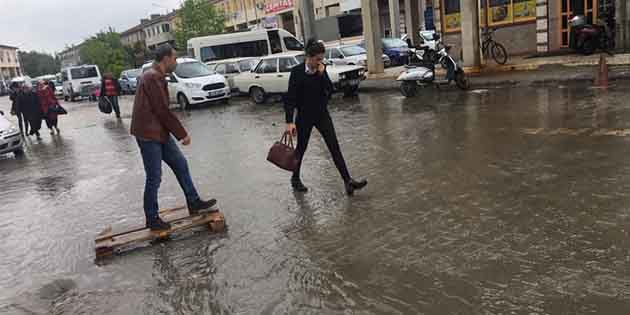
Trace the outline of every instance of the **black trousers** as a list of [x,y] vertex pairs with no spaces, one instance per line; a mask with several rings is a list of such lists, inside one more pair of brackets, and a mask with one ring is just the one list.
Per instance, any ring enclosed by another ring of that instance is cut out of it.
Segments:
[[54,127],[56,128],[58,125],[58,119],[57,117],[53,118],[47,117],[45,119],[46,124],[48,128],[48,129],[52,129]]
[[293,178],[299,179],[300,175],[300,171],[304,155],[306,151],[313,127],[317,128],[324,140],[332,156],[334,162],[344,182],[347,182],[351,179],[343,156],[341,152],[340,148],[334,127],[330,114],[327,112],[315,117],[301,117],[299,113],[296,122],[297,135],[298,139],[297,144],[296,153],[300,161],[298,168],[293,174]]
[[17,112],[16,115],[18,119],[18,123],[20,131],[23,134],[28,134],[29,132],[29,123],[28,121],[21,112]]

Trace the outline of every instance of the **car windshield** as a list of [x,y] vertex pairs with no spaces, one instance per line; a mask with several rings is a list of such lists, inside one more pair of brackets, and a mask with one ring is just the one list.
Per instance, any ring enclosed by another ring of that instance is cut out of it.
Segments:
[[175,73],[179,78],[192,78],[208,76],[214,74],[209,68],[209,67],[197,61],[191,62],[179,63],[176,68]]
[[400,39],[396,38],[384,38],[382,41],[385,48],[408,48],[408,46],[406,42]]
[[93,67],[87,67],[73,68],[70,70],[72,79],[82,79],[96,77],[98,76],[98,73],[96,67],[92,66]]
[[247,60],[243,60],[239,62],[240,71],[243,72],[249,71],[257,65],[258,61],[257,59],[249,59]]
[[351,56],[353,56],[365,54],[368,52],[365,49],[359,46],[350,46],[348,47],[342,47],[341,49],[343,53],[346,57]]
[[127,77],[131,79],[138,77],[141,73],[141,69],[136,69],[134,70],[130,70],[127,72],[126,73]]

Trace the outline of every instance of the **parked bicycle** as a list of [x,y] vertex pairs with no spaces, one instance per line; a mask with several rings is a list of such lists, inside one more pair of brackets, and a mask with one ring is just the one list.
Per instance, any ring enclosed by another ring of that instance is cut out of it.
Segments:
[[489,58],[490,56],[494,59],[497,64],[503,65],[507,62],[508,56],[507,52],[504,46],[494,40],[492,36],[496,29],[487,28],[483,34],[482,50],[483,52],[484,58]]

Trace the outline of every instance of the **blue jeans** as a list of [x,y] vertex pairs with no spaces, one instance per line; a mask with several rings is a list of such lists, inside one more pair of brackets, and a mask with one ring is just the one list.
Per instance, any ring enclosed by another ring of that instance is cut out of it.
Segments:
[[161,181],[161,167],[163,161],[172,169],[186,197],[188,203],[199,200],[199,196],[191,177],[187,161],[172,136],[166,143],[162,143],[157,141],[136,139],[140,149],[146,174],[146,180],[144,194],[144,209],[147,222],[151,222],[159,217],[158,192]]

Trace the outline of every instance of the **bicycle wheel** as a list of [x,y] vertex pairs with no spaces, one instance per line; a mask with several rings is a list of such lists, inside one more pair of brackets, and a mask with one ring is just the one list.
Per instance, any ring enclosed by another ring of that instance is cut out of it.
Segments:
[[508,57],[507,52],[503,45],[499,43],[495,42],[493,42],[491,49],[491,53],[493,58],[496,62],[497,64],[504,65],[507,61]]

